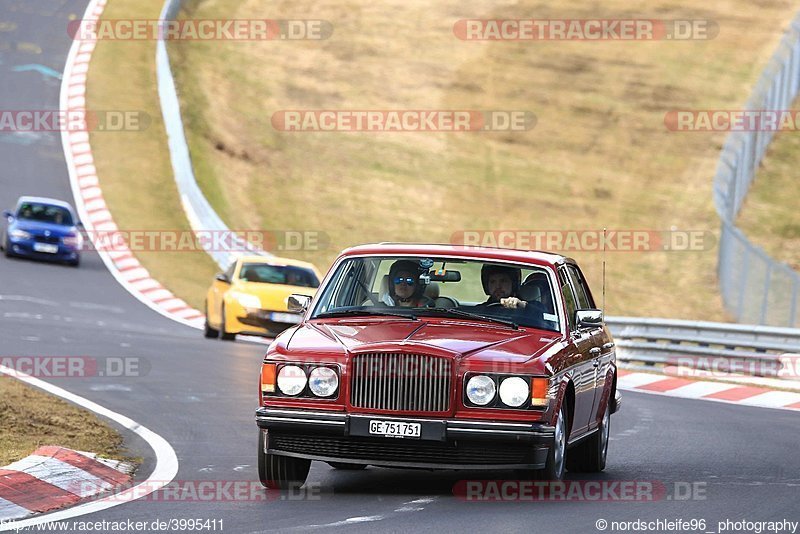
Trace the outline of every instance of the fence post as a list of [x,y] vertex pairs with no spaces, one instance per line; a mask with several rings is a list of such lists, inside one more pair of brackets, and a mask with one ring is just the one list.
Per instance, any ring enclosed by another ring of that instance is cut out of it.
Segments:
[[765,277],[764,286],[764,291],[761,309],[759,324],[763,325],[766,324],[766,318],[769,298],[771,281],[772,266],[772,262],[767,262],[767,269]]

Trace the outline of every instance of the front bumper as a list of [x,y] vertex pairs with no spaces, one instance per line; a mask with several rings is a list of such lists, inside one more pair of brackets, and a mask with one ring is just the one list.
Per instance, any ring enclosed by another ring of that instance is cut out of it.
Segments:
[[259,310],[255,311],[245,310],[240,310],[240,313],[235,318],[240,327],[242,333],[251,333],[274,337],[289,328],[296,325],[300,321],[294,322],[278,321],[273,319],[275,314],[282,315],[290,315],[285,312],[276,312],[269,310]]
[[[540,423],[506,422],[384,416],[270,408],[261,407],[256,410],[256,422],[261,429],[267,431],[267,452],[271,454],[327,461],[395,467],[407,467],[437,469],[540,469],[544,467],[549,448],[554,438],[554,428]],[[421,439],[391,438],[369,435],[365,431],[371,419],[422,423]]]
[[34,250],[35,240],[26,240],[9,239],[4,245],[9,251],[11,255],[28,258],[55,261],[75,261],[79,259],[80,255],[78,250],[60,243],[52,243],[58,247],[57,252],[39,252]]

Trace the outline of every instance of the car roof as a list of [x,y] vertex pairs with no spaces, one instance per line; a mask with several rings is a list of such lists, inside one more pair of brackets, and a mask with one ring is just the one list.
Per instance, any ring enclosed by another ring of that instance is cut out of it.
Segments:
[[307,268],[315,271],[315,267],[312,263],[294,259],[275,256],[270,255],[270,256],[250,254],[252,255],[243,255],[239,257],[239,261],[250,263],[258,263],[270,265],[283,266],[283,265]]
[[444,244],[402,243],[379,243],[354,246],[343,251],[341,256],[377,255],[411,255],[455,256],[483,260],[494,260],[555,266],[564,262],[575,263],[571,258],[558,254],[542,251],[516,250],[516,249]]
[[74,211],[70,203],[64,201],[46,197],[30,196],[22,196],[17,200],[17,205],[24,203],[35,203],[46,204],[65,208],[74,213]]

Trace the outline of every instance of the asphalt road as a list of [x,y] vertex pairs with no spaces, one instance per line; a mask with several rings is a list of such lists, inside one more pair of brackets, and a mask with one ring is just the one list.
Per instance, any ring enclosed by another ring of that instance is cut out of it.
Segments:
[[[488,478],[480,473],[409,471],[373,468],[360,472],[340,472],[319,463],[313,464],[305,494],[269,495],[257,488],[251,498],[198,502],[188,497],[165,501],[163,493],[81,518],[93,521],[145,521],[190,518],[222,521],[223,532],[335,528],[363,531],[450,531],[594,532],[596,521],[706,519],[706,529],[682,529],[716,532],[718,520],[800,520],[800,465],[798,461],[798,418],[796,413],[630,393],[626,393],[622,411],[613,417],[608,469],[596,481],[649,481],[664,489],[671,498],[694,484],[695,499],[664,498],[651,502],[469,502],[453,495],[453,486],[460,480]],[[180,463],[177,481],[256,482],[256,429],[253,419],[257,393],[257,373],[264,345],[202,339],[200,332],[167,320],[135,300],[108,274],[98,256],[87,253],[80,268],[0,258],[0,355],[82,356],[136,359],[144,376],[53,379],[49,381],[132,418],[163,436],[176,450]],[[0,27],[0,109],[57,109],[60,81],[52,75],[62,70],[70,42],[65,30],[69,15],[82,15],[86,1],[1,0]],[[0,131],[0,207],[11,207],[20,194],[34,194],[72,200],[58,133],[22,135]],[[131,452],[147,459],[136,477],[143,480],[152,468],[152,451],[135,436],[125,433]],[[495,473],[491,478],[514,478],[514,473]]]

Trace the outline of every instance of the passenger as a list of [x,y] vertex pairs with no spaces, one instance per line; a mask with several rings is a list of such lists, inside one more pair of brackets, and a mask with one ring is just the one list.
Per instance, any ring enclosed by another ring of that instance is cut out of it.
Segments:
[[487,264],[482,267],[481,273],[481,277],[484,293],[490,297],[481,305],[486,306],[496,304],[502,304],[502,300],[516,295],[520,287],[521,275],[521,270],[518,268]]
[[511,298],[505,306],[510,307],[523,308],[527,307],[531,304],[545,313],[554,314],[554,307],[549,282],[546,274],[542,272],[535,272],[528,275],[522,285],[519,292],[519,298],[516,302]]
[[432,300],[424,296],[424,285],[419,281],[420,269],[418,262],[410,260],[398,260],[392,264],[389,271],[388,278],[388,294],[384,297],[383,302],[389,306],[410,307],[421,307],[429,305]]

